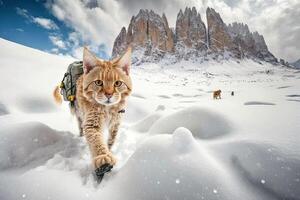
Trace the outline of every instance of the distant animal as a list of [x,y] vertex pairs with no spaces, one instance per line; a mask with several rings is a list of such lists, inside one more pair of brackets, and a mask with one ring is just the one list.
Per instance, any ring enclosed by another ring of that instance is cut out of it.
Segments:
[[213,91],[213,99],[221,99],[221,92],[223,91],[219,90],[215,90],[217,91]]
[[[116,163],[115,156],[112,154],[111,149],[115,141],[121,121],[122,115],[125,111],[126,98],[130,95],[132,88],[132,83],[129,74],[131,62],[131,48],[129,48],[123,56],[110,61],[99,59],[86,48],[85,47],[83,52],[82,75],[77,79],[76,88],[76,94],[68,97],[74,110],[74,113],[78,120],[80,132],[84,135],[90,148],[92,158],[93,166],[99,179],[102,180],[103,174],[111,169]],[[63,102],[59,92],[65,90],[65,89],[62,85],[61,88],[57,87],[54,92],[54,96],[57,102]],[[109,136],[107,144],[104,138],[104,129],[107,120],[109,122],[108,127]],[[67,88],[69,84],[61,84],[66,86]]]
[[234,96],[234,91],[232,91],[231,94],[231,96]]

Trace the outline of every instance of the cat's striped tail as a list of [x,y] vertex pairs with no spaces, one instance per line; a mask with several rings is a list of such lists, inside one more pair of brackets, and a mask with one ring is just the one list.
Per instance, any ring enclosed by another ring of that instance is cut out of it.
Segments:
[[60,86],[56,86],[53,92],[53,96],[56,103],[60,105],[61,103],[62,105],[62,97],[60,93]]

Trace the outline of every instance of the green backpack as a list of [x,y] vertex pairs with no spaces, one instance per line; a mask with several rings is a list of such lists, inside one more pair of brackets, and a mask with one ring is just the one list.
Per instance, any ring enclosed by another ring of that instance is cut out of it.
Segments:
[[64,75],[63,79],[60,86],[61,90],[61,95],[63,96],[64,100],[64,101],[68,101],[72,104],[74,103],[76,94],[76,84],[77,80],[83,73],[83,62],[81,61],[75,61],[69,65],[67,71]]

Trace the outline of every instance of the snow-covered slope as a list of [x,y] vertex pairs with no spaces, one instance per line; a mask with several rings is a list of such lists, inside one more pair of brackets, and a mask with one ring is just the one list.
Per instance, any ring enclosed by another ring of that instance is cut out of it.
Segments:
[[[51,95],[53,87],[59,82],[72,58],[60,57],[35,50],[4,40],[0,39],[0,194],[0,200],[29,199],[34,200],[53,199],[57,200],[74,199],[120,199],[124,200],[141,199],[220,199],[224,200],[241,199],[300,199],[300,122],[300,95],[299,91],[300,81],[300,71],[265,64],[261,65],[252,61],[215,63],[211,62],[199,65],[194,63],[184,62],[165,66],[153,64],[134,66],[131,71],[134,85],[134,92],[130,98],[116,146],[112,149],[118,159],[118,163],[111,173],[106,175],[101,185],[97,185],[93,179],[89,153],[84,137],[79,139],[75,121],[71,117],[66,105],[58,107],[52,103]],[[212,90],[222,89],[222,100],[212,100]],[[235,95],[231,97],[230,92],[234,91]]]
[[295,67],[295,68],[300,69],[300,59],[295,62],[291,64]]

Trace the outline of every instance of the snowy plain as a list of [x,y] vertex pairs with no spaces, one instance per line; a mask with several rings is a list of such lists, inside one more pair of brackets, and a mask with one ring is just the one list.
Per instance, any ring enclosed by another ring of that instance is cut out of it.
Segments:
[[[75,59],[49,54],[0,39],[0,200],[26,199],[35,200],[95,199],[124,200],[147,199],[152,200],[165,199],[180,200],[185,199],[236,200],[300,199],[300,71],[264,63],[260,64],[249,60],[239,61],[210,62],[202,63],[181,62],[173,65],[151,64],[132,66],[131,73],[134,86],[113,153],[117,156],[118,162],[111,173],[107,174],[101,184],[97,185],[93,177],[88,147],[84,139],[79,137],[76,121],[70,116],[67,103],[57,107],[52,99],[52,90],[60,81],[68,65]],[[222,100],[212,100],[212,90],[222,89]],[[235,95],[231,96],[233,90]]]

